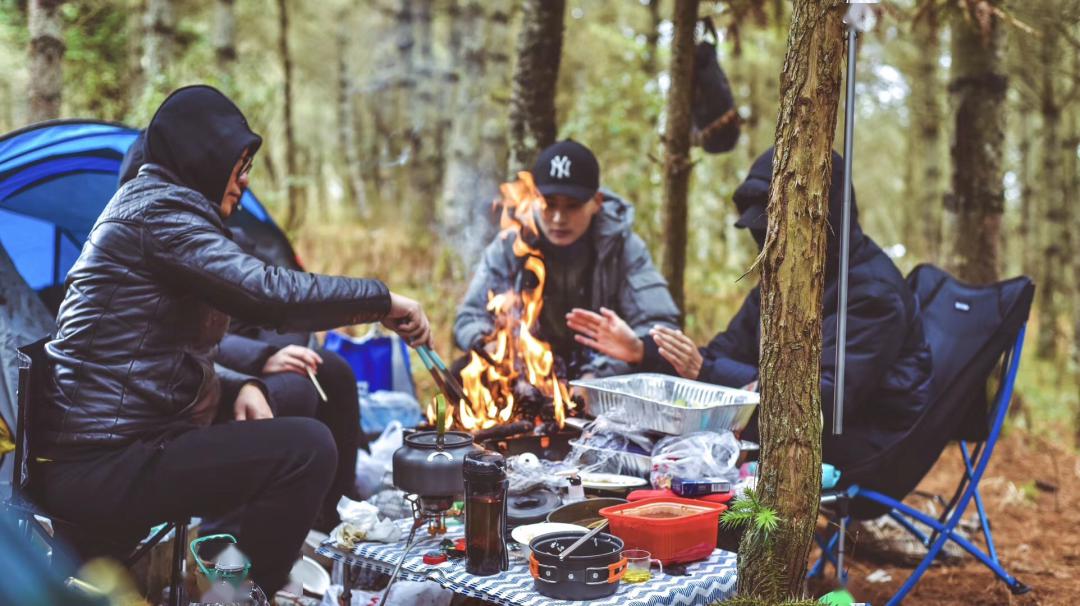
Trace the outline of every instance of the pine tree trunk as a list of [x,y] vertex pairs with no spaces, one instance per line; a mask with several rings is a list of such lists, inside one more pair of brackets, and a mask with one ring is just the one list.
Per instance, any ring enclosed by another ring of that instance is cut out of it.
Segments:
[[670,72],[670,85],[666,107],[666,126],[665,133],[663,225],[664,241],[662,271],[668,282],[670,291],[679,309],[684,310],[684,278],[686,262],[687,228],[687,207],[692,164],[690,158],[691,104],[693,93],[693,69],[695,32],[698,16],[698,0],[674,0],[674,34]]
[[758,489],[763,502],[777,512],[781,521],[770,542],[756,544],[747,539],[740,547],[739,594],[760,597],[769,604],[801,596],[810,545],[817,518],[819,503],[822,423],[820,369],[824,268],[832,144],[836,127],[844,49],[843,0],[796,0],[781,79],[780,110],[776,131],[776,150],[768,211],[769,228],[761,265],[762,331],[760,369],[761,400],[759,422],[761,437],[761,475]]
[[292,60],[289,49],[288,40],[289,19],[287,0],[277,0],[279,22],[278,41],[279,53],[284,75],[283,107],[284,111],[285,145],[285,180],[287,191],[287,205],[285,222],[285,230],[294,231],[303,220],[303,207],[302,194],[297,182],[297,152],[293,128],[292,81]]
[[1063,336],[1059,325],[1060,313],[1060,297],[1064,296],[1069,232],[1069,201],[1065,197],[1062,168],[1063,152],[1061,132],[1061,108],[1055,89],[1058,76],[1060,45],[1056,27],[1050,26],[1042,33],[1040,57],[1037,68],[1041,71],[1040,98],[1041,134],[1041,160],[1036,181],[1039,185],[1040,197],[1045,212],[1044,227],[1045,236],[1038,265],[1041,269],[1040,275],[1037,308],[1039,327],[1036,354],[1043,359],[1054,359]]
[[453,243],[458,256],[458,270],[463,275],[472,268],[495,232],[492,204],[498,194],[498,186],[504,178],[508,154],[506,127],[505,97],[501,102],[497,95],[509,87],[509,57],[505,49],[509,49],[509,4],[506,0],[492,1],[468,0],[462,3],[458,26],[463,34],[459,76],[444,184],[440,212],[440,223],[444,231],[444,241]]
[[518,171],[529,170],[541,150],[554,142],[557,132],[555,100],[562,46],[566,0],[525,0],[521,30],[517,42],[517,62],[514,70],[510,114],[510,156],[508,178],[515,178]]
[[348,9],[343,9],[338,18],[337,39],[337,47],[339,135],[339,144],[344,158],[345,188],[346,204],[354,215],[364,219],[369,213],[366,191],[360,157],[358,123],[354,99],[356,92],[349,57],[349,41],[352,35],[351,21],[349,17]]
[[169,84],[169,71],[176,55],[176,21],[173,0],[147,0],[143,21],[143,51],[140,64],[143,100],[150,99],[165,92]]
[[441,123],[440,111],[445,111],[445,106],[440,104],[440,81],[433,51],[433,0],[413,0],[411,26],[411,55],[410,122],[409,139],[412,163],[408,184],[417,225],[434,225],[437,218],[436,211],[445,163],[444,148],[440,129]]
[[235,34],[236,27],[235,0],[216,0],[215,5],[212,40],[219,75],[227,88],[233,88],[234,70],[237,57]]
[[660,9],[660,0],[646,0],[646,7],[649,13],[649,27],[645,34],[646,44],[646,51],[643,64],[644,71],[651,77],[653,77],[657,74],[658,62],[658,47],[660,35],[660,27],[662,20]]
[[[997,281],[1001,262],[1001,229],[1004,200],[1002,162],[1005,124],[1004,107],[1007,79],[1001,72],[1002,25],[998,16],[993,15],[989,0],[969,0],[967,5],[954,13],[951,31],[951,81],[949,87],[955,112],[954,138],[951,153],[953,170],[951,194],[945,199],[951,246],[947,267],[960,279],[977,285]],[[987,23],[985,31],[979,28],[980,19]],[[961,11],[970,9],[971,14],[966,19]]]
[[1032,168],[1032,121],[1031,114],[1027,112],[1019,112],[1019,123],[1017,148],[1019,157],[1018,178],[1020,189],[1020,219],[1018,230],[1020,252],[1018,256],[1020,261],[1019,272],[1034,275],[1037,267],[1036,256],[1033,252],[1038,241],[1037,232],[1033,219],[1039,207],[1038,198],[1034,192],[1034,172]]
[[943,84],[939,64],[941,48],[939,28],[936,11],[929,12],[913,26],[914,46],[916,53],[911,71],[911,91],[908,99],[911,113],[911,121],[909,158],[912,163],[912,173],[908,181],[910,207],[907,214],[913,219],[906,232],[912,239],[913,251],[932,263],[938,263],[942,233],[942,201],[945,189],[944,174],[946,163],[941,130],[945,117],[940,97]]
[[29,53],[30,72],[29,83],[29,122],[37,122],[60,117],[63,79],[62,62],[65,50],[61,19],[58,9],[64,0],[30,0],[28,8],[29,12],[29,32],[30,36]]

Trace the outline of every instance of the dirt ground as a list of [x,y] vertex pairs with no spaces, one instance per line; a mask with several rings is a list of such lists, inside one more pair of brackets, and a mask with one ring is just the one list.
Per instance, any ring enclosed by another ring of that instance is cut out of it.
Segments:
[[[936,605],[1016,604],[1021,605],[1060,605],[1080,603],[1080,459],[1066,448],[1015,430],[1009,432],[999,443],[981,485],[981,490],[992,524],[992,531],[999,558],[1009,572],[1033,589],[1029,594],[1016,596],[985,567],[967,555],[959,566],[931,566],[904,604]],[[860,553],[857,537],[850,555],[850,589],[857,599],[878,605],[885,603],[907,578],[913,569],[871,560]],[[949,497],[964,467],[956,447],[951,446],[920,486],[920,490]],[[870,583],[865,578],[880,569],[889,574],[893,580],[882,583]],[[973,542],[986,549],[980,531]],[[972,502],[965,516],[974,519],[975,506]]]

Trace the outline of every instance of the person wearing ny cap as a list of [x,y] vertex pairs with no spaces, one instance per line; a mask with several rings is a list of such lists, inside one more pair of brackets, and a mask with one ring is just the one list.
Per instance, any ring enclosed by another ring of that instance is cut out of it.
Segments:
[[[873,455],[911,426],[928,403],[931,374],[931,356],[914,296],[895,264],[860,227],[852,191],[845,404],[845,432],[840,437],[831,434],[833,400],[840,245],[839,230],[832,226],[827,236],[823,306],[821,374],[823,421],[823,459],[839,468]],[[681,331],[660,326],[652,331],[660,355],[642,362],[644,368],[725,386],[757,389],[761,314],[759,287],[753,288],[727,327],[701,349]],[[764,246],[767,229],[767,208],[774,155],[771,147],[754,162],[747,177],[733,195],[739,217],[735,226],[748,230],[760,249]],[[636,339],[619,319],[593,318],[575,324],[598,350],[612,352],[631,349],[627,343]],[[829,198],[829,226],[841,224],[843,192],[843,159],[834,152]],[[756,414],[742,437],[757,440]]]
[[[534,212],[539,231],[533,244],[543,253],[546,277],[538,336],[551,344],[554,352],[565,360],[570,378],[628,373],[634,364],[610,355],[598,353],[577,341],[567,319],[575,308],[584,308],[598,315],[615,314],[625,319],[631,331],[652,345],[649,330],[656,325],[675,328],[679,312],[642,239],[632,232],[633,206],[600,187],[600,165],[593,154],[584,144],[564,139],[541,151],[532,170],[533,179],[545,202]],[[521,289],[526,282],[523,259],[514,254],[515,231],[498,235],[484,252],[455,320],[454,340],[465,352],[484,343],[496,327],[488,308],[488,294]]]

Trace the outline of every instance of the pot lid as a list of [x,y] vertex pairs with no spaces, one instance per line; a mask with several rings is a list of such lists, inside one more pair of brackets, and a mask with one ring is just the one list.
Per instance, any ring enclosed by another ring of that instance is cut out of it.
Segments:
[[516,525],[530,524],[543,521],[550,512],[559,507],[560,499],[558,495],[552,491],[544,488],[538,488],[523,494],[509,496],[507,502],[507,512],[509,522]]
[[[425,449],[437,449],[437,431],[423,431],[410,434],[404,438],[405,443],[411,447]],[[472,444],[473,439],[470,434],[463,432],[447,432],[444,434],[443,449],[451,449],[463,447]]]

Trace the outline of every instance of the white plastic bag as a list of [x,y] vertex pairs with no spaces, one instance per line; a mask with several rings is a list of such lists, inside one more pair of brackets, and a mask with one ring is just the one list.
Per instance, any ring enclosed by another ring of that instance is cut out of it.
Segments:
[[740,478],[737,464],[740,453],[740,444],[731,431],[713,432],[704,431],[685,435],[667,437],[657,443],[652,454],[652,471],[650,479],[655,488],[670,488],[671,480],[676,477],[695,479],[725,479],[733,484]]
[[392,421],[378,438],[369,445],[370,454],[362,449],[358,450],[356,469],[356,476],[353,495],[359,500],[365,500],[393,483],[388,479],[392,471],[392,461],[394,452],[403,445],[403,425],[397,421]]

